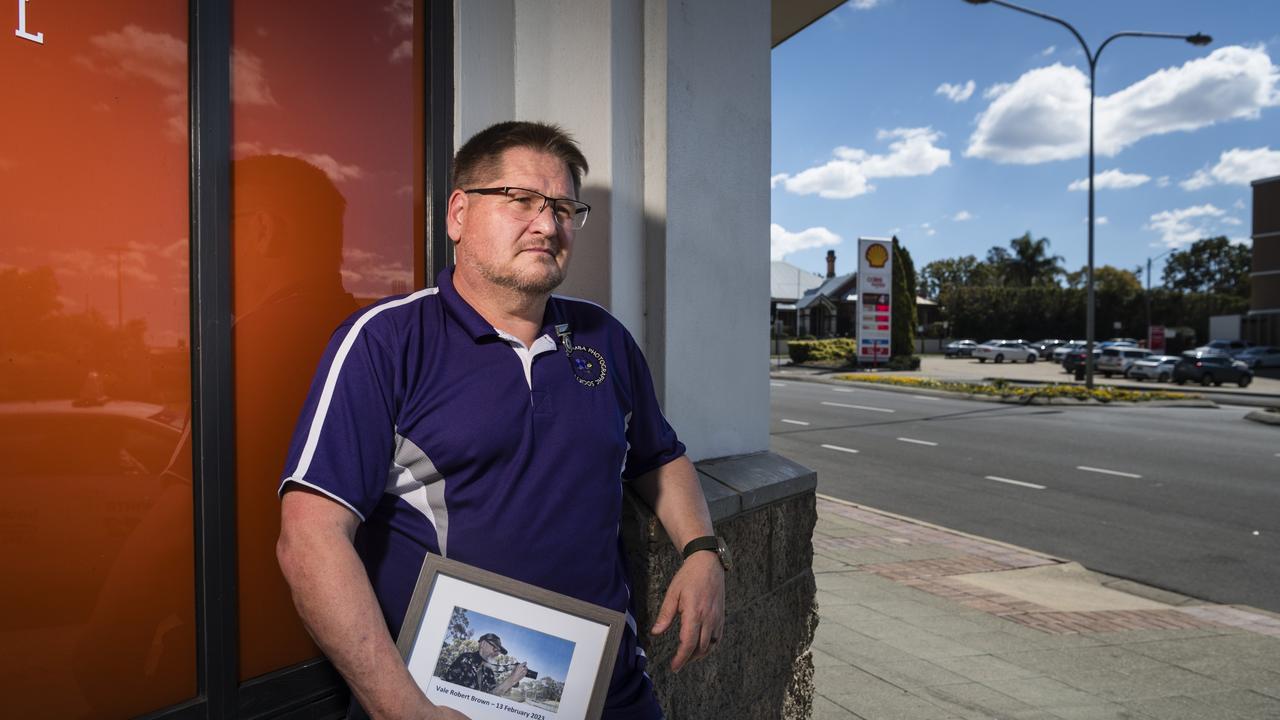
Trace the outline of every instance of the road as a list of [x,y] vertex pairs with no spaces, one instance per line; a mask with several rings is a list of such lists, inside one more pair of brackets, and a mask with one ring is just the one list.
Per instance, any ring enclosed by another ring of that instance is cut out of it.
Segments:
[[1280,611],[1280,428],[1243,420],[1248,408],[1201,408],[1017,406],[791,380],[772,383],[771,449],[817,471],[819,491],[839,498],[1077,561],[1094,570],[1219,603],[1234,603]]

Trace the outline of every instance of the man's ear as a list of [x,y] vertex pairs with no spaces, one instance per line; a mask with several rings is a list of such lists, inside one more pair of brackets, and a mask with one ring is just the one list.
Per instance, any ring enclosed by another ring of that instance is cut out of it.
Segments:
[[447,203],[446,220],[447,233],[455,244],[460,242],[465,222],[465,218],[470,198],[466,193],[456,188],[450,195]]

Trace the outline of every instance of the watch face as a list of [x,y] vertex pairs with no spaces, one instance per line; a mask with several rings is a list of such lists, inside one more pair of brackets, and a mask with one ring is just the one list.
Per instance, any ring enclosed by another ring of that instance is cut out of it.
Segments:
[[717,551],[721,563],[724,569],[727,571],[732,569],[732,558],[729,549],[722,538],[717,538]]

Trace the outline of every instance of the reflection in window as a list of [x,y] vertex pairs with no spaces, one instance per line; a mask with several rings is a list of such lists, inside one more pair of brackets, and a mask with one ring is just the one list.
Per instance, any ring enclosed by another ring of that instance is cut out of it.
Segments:
[[421,227],[421,187],[415,170],[421,153],[421,2],[403,0],[371,4],[354,0],[320,3],[296,1],[235,3],[233,10],[233,258],[238,547],[240,595],[241,678],[248,679],[319,655],[298,619],[273,553],[279,530],[278,489],[290,437],[319,358],[334,328],[362,305],[380,297],[421,288],[421,274],[414,271],[415,225]]
[[0,519],[0,674],[7,689],[6,717],[108,718],[134,716],[195,696],[194,561],[189,443],[188,267],[187,4],[122,0],[108,3],[27,3],[27,27],[44,33],[44,44],[0,36],[0,84],[7,96],[0,112],[0,195],[4,203],[4,241],[0,246],[0,491],[4,498]]

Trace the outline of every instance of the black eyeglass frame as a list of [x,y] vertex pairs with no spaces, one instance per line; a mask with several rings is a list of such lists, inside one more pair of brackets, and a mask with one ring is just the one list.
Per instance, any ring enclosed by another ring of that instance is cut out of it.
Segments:
[[[533,189],[513,186],[478,188],[463,190],[466,194],[493,195],[507,195],[509,191],[518,190],[543,198],[543,203],[528,221],[531,221],[543,212],[552,203],[568,202],[573,206],[574,211],[568,219],[568,223],[556,222],[562,227],[578,231],[584,227],[591,208],[589,204],[579,200],[570,198],[553,198]],[[580,215],[581,221],[577,222]],[[553,208],[553,218],[555,213]]]

